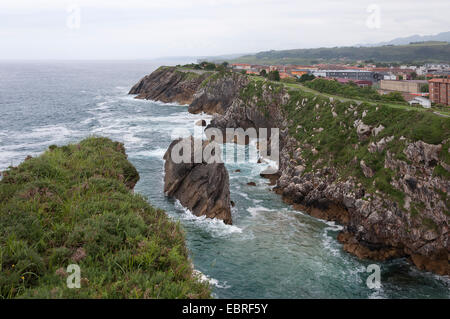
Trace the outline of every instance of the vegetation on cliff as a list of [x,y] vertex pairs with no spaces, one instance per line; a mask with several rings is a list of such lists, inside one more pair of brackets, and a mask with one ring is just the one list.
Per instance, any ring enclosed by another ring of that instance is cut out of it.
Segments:
[[[303,158],[308,159],[308,165],[306,170],[322,166],[331,165],[341,171],[341,176],[351,176],[356,177],[369,189],[374,191],[378,189],[402,202],[403,198],[402,192],[393,188],[390,184],[393,172],[389,169],[384,167],[385,157],[388,151],[399,159],[407,160],[403,152],[407,140],[412,141],[421,140],[430,144],[438,144],[450,137],[450,120],[427,112],[410,111],[394,108],[381,104],[376,106],[365,103],[360,104],[349,102],[330,101],[298,90],[289,91],[291,98],[284,108],[290,121],[289,131],[292,136],[302,143],[313,145],[317,152],[312,152],[312,148],[304,151]],[[370,127],[384,127],[377,136],[372,134],[364,138],[358,134],[354,123],[359,120]],[[382,151],[370,152],[368,146],[372,143],[376,143],[382,139],[394,137],[390,142],[386,143],[386,147]],[[362,160],[375,174],[371,177],[365,176],[359,165]],[[440,156],[443,161],[450,165],[446,152],[441,152]],[[297,103],[303,100],[307,101],[302,108],[298,108]],[[321,157],[322,161],[316,163]]]
[[[215,115],[209,126],[224,130],[229,127],[253,128],[265,128],[276,127],[280,129],[280,164],[276,189],[288,202],[302,205],[301,209],[317,217],[337,221],[345,225],[340,237],[346,250],[360,257],[381,260],[397,257],[409,256],[420,269],[427,269],[440,274],[449,274],[448,259],[448,223],[450,156],[450,122],[448,110],[428,109],[413,107],[401,102],[373,98],[370,91],[350,86],[348,92],[340,86],[321,92],[298,82],[270,81],[264,77],[219,71],[208,75],[188,94],[193,101],[188,108],[191,113],[208,112]],[[177,82],[176,86],[166,85],[166,92],[181,92],[186,83]],[[159,81],[146,81],[145,86],[159,85]],[[175,69],[164,75],[169,79]]]
[[332,94],[349,98],[359,98],[367,100],[386,102],[398,102],[406,104],[406,102],[401,93],[397,92],[392,92],[383,95],[378,93],[375,89],[369,86],[365,87],[360,87],[351,81],[349,84],[342,84],[334,80],[330,80],[317,78],[312,81],[307,81],[304,85],[309,88],[316,90],[322,93]]
[[[20,165],[4,172],[0,185],[0,298],[206,298],[210,296],[209,286],[199,281],[189,260],[182,228],[168,218],[164,211],[154,208],[140,195],[132,193],[132,189],[139,178],[138,172],[127,159],[123,145],[105,138],[91,137],[77,144],[59,147],[53,146],[39,157],[27,159]],[[69,264],[78,264],[81,270],[81,288],[69,289],[66,284],[68,274],[66,270]]]
[[[225,114],[224,118],[213,121],[223,127],[239,123],[248,116],[247,122],[279,127],[282,147],[280,151],[280,176],[276,191],[284,196],[289,202],[303,205],[303,209],[320,218],[340,221],[344,226],[344,249],[361,257],[382,260],[395,257],[409,256],[418,267],[442,274],[450,274],[448,265],[447,232],[450,201],[448,197],[450,165],[450,119],[431,111],[399,104],[363,101],[327,95],[297,84],[274,82],[251,76],[251,81],[240,93],[241,103],[234,103],[234,108]],[[266,120],[261,121],[254,111],[261,114]]]

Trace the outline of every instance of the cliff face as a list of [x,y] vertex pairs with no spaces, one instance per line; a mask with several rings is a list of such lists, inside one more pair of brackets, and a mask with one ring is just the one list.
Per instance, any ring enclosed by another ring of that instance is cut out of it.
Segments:
[[211,72],[200,70],[194,70],[172,67],[162,67],[151,74],[146,76],[142,79],[130,90],[129,94],[137,94],[137,98],[161,101],[167,103],[174,102],[182,104],[189,104],[189,112],[194,113],[223,114],[238,94],[241,88],[245,87],[248,83],[247,77],[239,74],[235,74]]
[[[226,107],[220,107],[209,126],[224,129],[228,127],[280,128],[280,164],[275,190],[290,204],[319,218],[336,221],[345,226],[338,238],[342,243],[345,250],[360,257],[378,260],[408,256],[419,269],[426,269],[441,274],[450,274],[448,254],[450,249],[448,241],[450,172],[450,119],[437,116],[431,113],[359,102],[344,102],[308,92],[296,85],[285,85],[240,75],[224,75],[203,83],[191,105],[191,111],[200,110],[212,100],[223,100]],[[232,99],[223,97],[220,87],[227,87]]]
[[280,176],[275,189],[286,201],[318,218],[337,221],[346,226],[338,238],[343,244],[344,249],[360,257],[378,260],[407,256],[420,268],[430,270],[440,274],[449,274],[448,254],[449,250],[448,231],[449,211],[447,194],[450,189],[449,172],[449,151],[450,120],[427,113],[366,104],[345,103],[295,90],[271,82],[253,81],[245,88],[224,115],[218,115],[212,120],[211,127],[280,127]]
[[[194,163],[194,152],[191,152],[191,160],[187,163],[176,163],[172,157],[172,151],[179,143],[183,143],[193,151],[193,137],[190,138],[180,139],[173,141],[164,155],[165,163],[165,179],[164,192],[171,197],[177,198],[183,206],[191,210],[195,215],[221,219],[227,224],[232,224],[230,195],[229,186],[229,175],[223,163],[206,163],[205,159],[200,163]],[[203,142],[201,150],[202,154],[209,142]]]
[[180,71],[172,67],[161,67],[149,75],[146,76],[133,86],[129,93],[130,94],[137,94],[136,98],[160,101],[167,103],[175,102],[181,104],[190,104],[194,98],[194,94],[208,74],[204,72],[198,71],[198,73]]

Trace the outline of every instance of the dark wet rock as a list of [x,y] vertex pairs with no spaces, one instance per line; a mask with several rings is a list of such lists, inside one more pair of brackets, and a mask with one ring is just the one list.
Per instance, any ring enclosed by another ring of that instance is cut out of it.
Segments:
[[146,76],[133,86],[129,93],[130,94],[137,94],[136,98],[143,99],[154,100],[169,103],[190,104],[194,99],[194,95],[204,79],[208,77],[208,73],[195,74],[195,76],[186,76],[189,74],[187,73],[179,71],[174,67],[161,67],[149,75]]
[[200,120],[196,122],[195,125],[199,126],[203,126],[203,127],[207,125],[206,121],[204,120]]
[[159,69],[141,79],[138,83],[133,86],[128,94],[137,94],[136,98],[146,99],[160,101],[167,103],[174,102],[181,104],[190,104],[188,109],[190,113],[224,114],[233,101],[239,94],[240,90],[248,84],[248,78],[240,74],[221,74],[217,72],[211,72],[200,70],[188,70],[175,67],[160,67]]
[[[230,194],[228,173],[223,163],[208,163],[204,160],[200,163],[194,163],[194,152],[191,152],[191,159],[190,163],[175,163],[172,157],[172,149],[179,143],[186,143],[192,147],[194,139],[192,137],[184,139],[178,139],[172,142],[164,156],[165,162],[165,179],[164,192],[169,196],[178,199],[182,205],[190,210],[197,216],[205,216],[209,218],[217,218],[222,220],[227,224],[232,224]],[[210,142],[202,142],[202,152]]]

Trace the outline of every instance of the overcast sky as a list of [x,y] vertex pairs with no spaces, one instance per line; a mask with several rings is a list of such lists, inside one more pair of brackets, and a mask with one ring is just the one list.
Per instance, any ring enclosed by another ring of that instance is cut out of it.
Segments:
[[351,45],[359,43],[374,43],[415,34],[426,35],[450,31],[450,0],[368,0],[207,0],[38,0],[0,0],[0,59],[149,59],[164,56],[191,56],[254,52],[268,50]]

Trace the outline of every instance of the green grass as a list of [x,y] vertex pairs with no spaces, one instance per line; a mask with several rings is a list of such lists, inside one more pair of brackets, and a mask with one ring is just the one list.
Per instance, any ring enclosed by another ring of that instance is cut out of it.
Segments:
[[368,86],[366,87],[360,87],[353,83],[343,84],[333,80],[328,80],[319,78],[312,81],[305,82],[303,85],[314,90],[324,93],[332,94],[348,98],[357,98],[362,99],[366,101],[385,102],[391,102],[408,105],[404,99],[400,93],[391,93],[383,95],[379,94],[374,88]]
[[[245,103],[252,103],[258,107],[262,107],[262,112],[271,103],[274,95],[263,93],[271,89],[273,93],[288,92],[290,97],[288,102],[283,107],[284,118],[289,119],[289,134],[300,142],[300,145],[311,145],[311,147],[302,147],[302,156],[305,161],[305,173],[326,166],[336,168],[341,179],[352,177],[356,178],[364,187],[367,193],[381,192],[403,207],[404,203],[404,193],[391,185],[391,180],[399,178],[394,171],[384,167],[386,154],[388,150],[395,158],[409,162],[404,152],[406,145],[405,140],[399,140],[402,136],[410,141],[421,140],[430,144],[438,144],[450,138],[450,119],[404,105],[394,105],[383,103],[375,103],[327,95],[294,83],[271,82],[257,76],[250,76],[251,82],[241,93],[241,97]],[[385,128],[376,136],[371,135],[365,140],[359,140],[353,123],[357,120],[361,120],[366,124],[376,128],[382,124]],[[394,136],[394,140],[388,143],[382,152],[369,153],[368,146],[371,142],[377,143],[381,138]],[[361,160],[374,171],[374,177],[365,177],[359,164]],[[448,173],[438,165],[435,169],[435,174],[448,179]],[[444,162],[448,161],[448,152],[442,151],[439,158]],[[315,155],[312,153],[312,146],[319,152]],[[271,96],[267,101],[262,98],[266,95]],[[448,143],[442,147],[444,151],[448,149]]]
[[[210,298],[210,290],[207,284],[200,282],[193,271],[185,244],[185,237],[180,225],[170,220],[164,212],[149,205],[145,198],[131,191],[139,177],[138,172],[127,159],[123,145],[105,138],[90,137],[77,144],[59,147],[53,146],[39,157],[28,159],[16,168],[10,168],[0,182],[0,298]],[[66,284],[66,269],[69,264],[77,264],[81,267],[82,287],[78,289],[69,289]],[[83,257],[78,259],[76,251]]]
[[[300,90],[306,93],[310,93],[316,96],[320,96],[328,99],[331,98],[337,101],[343,102],[364,103],[375,106],[379,106],[380,105],[396,109],[419,112],[424,112],[428,113],[432,116],[439,116],[443,115],[449,117],[450,115],[450,110],[444,110],[436,108],[427,109],[420,107],[414,107],[404,103],[398,103],[382,101],[374,101],[362,98],[353,97],[353,98],[332,94],[317,91],[304,85],[300,83],[273,82],[272,82],[270,83],[278,84],[282,83],[285,87],[294,90]],[[267,81],[267,79],[259,76],[251,75],[250,78],[254,81]]]

